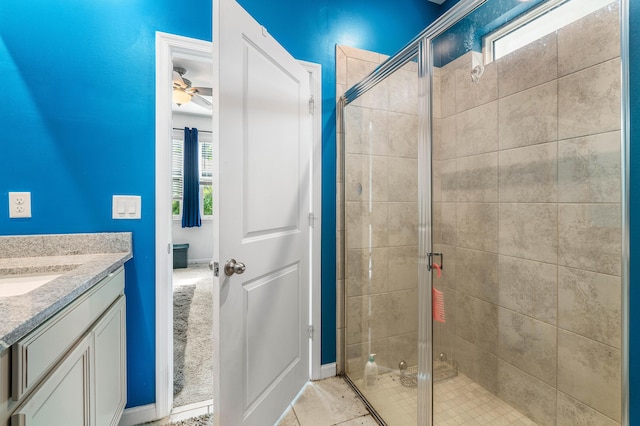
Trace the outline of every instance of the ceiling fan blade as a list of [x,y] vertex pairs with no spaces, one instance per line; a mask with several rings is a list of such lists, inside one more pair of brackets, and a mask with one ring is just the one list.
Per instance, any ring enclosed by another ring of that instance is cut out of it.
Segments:
[[192,89],[195,89],[198,94],[204,96],[212,96],[212,88],[206,87],[195,87]]
[[196,104],[202,107],[207,109],[212,110],[212,103],[207,100],[199,95],[198,94],[194,94],[191,100]]
[[183,80],[182,76],[177,72],[174,69],[173,74],[173,79],[172,77],[174,87],[176,86],[184,88],[187,87],[187,86]]

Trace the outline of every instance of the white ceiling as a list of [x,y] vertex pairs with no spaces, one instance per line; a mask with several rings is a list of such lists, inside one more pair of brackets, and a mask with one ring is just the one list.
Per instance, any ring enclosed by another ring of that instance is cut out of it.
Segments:
[[[188,58],[179,57],[173,59],[173,67],[181,67],[187,70],[183,77],[189,79],[192,83],[192,87],[213,87],[213,76],[212,63]],[[182,113],[211,116],[211,111],[192,102],[179,106],[173,102],[172,107],[172,111]],[[206,99],[211,102],[212,96],[202,96]]]

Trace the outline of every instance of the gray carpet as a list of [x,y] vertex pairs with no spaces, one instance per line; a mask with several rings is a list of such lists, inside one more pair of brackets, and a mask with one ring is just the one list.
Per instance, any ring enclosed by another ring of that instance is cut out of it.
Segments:
[[185,379],[184,375],[185,359],[185,352],[187,341],[187,333],[191,303],[197,285],[185,285],[176,288],[173,293],[173,335],[174,349],[173,353],[174,357],[174,383],[173,390],[174,396],[180,392],[183,388]]
[[[185,280],[189,287],[193,283],[195,287],[188,311],[188,320],[186,330],[186,340],[184,348],[184,364],[182,368],[182,373],[184,377],[184,383],[182,389],[174,395],[174,407],[180,407],[213,399],[213,359],[212,355],[213,347],[212,333],[213,321],[212,274],[207,265],[190,265],[188,269],[174,271],[174,280]],[[175,290],[183,286],[175,286]]]

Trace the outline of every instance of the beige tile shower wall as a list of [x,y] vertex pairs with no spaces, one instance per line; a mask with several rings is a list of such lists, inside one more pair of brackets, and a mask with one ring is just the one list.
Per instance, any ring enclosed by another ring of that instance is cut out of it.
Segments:
[[436,285],[444,289],[447,324],[435,324],[434,351],[455,355],[461,371],[542,425],[597,424],[620,424],[621,355],[620,204],[620,76],[618,6],[609,6],[488,65],[478,84],[470,83],[471,53],[439,69],[434,78],[434,239],[437,249],[445,253],[445,275]]
[[[408,64],[347,107],[345,123],[346,156],[342,158],[341,134],[338,135],[339,162],[346,161],[345,175],[338,174],[338,193],[344,180],[346,201],[338,198],[338,215],[345,201],[346,224],[339,217],[338,262],[338,292],[344,290],[346,301],[346,317],[338,322],[347,340],[346,357],[348,373],[354,378],[360,378],[369,352],[376,353],[376,361],[380,368],[397,368],[399,360],[404,360],[410,365],[417,365],[417,170],[417,64]],[[338,99],[347,88],[358,82],[387,58],[382,55],[338,45],[336,50],[337,84],[336,94]],[[346,238],[346,263],[342,265],[341,238]]]

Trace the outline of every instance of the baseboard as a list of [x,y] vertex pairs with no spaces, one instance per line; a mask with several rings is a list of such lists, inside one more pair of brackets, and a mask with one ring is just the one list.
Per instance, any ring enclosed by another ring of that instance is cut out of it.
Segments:
[[212,260],[210,259],[194,259],[192,260],[188,260],[188,264],[207,264]]
[[337,367],[335,361],[334,363],[326,364],[321,365],[320,374],[320,379],[323,379],[336,376]]
[[142,406],[133,407],[125,409],[118,426],[131,426],[139,424],[156,420],[156,403]]

